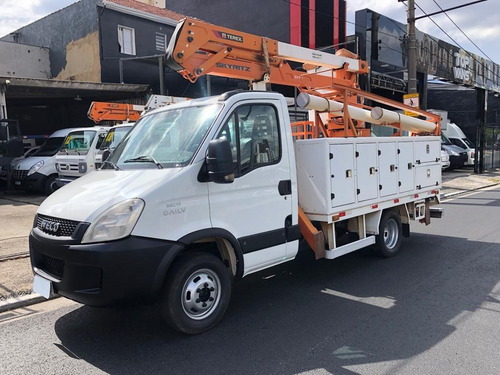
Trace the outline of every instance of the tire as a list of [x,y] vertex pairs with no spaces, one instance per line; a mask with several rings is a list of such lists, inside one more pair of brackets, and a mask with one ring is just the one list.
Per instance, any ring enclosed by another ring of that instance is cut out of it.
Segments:
[[58,175],[51,175],[49,176],[48,176],[44,184],[44,193],[48,195],[52,194],[55,191],[59,188],[55,181],[57,176]]
[[213,255],[204,253],[191,253],[193,254],[182,255],[175,261],[168,273],[163,290],[161,305],[162,316],[173,329],[186,334],[199,334],[212,328],[221,320],[229,304],[231,292],[231,278],[226,268],[220,259]]
[[396,211],[385,211],[382,216],[379,226],[379,235],[376,236],[376,240],[379,253],[384,257],[391,257],[395,255],[400,251],[402,238],[402,226],[400,217]]

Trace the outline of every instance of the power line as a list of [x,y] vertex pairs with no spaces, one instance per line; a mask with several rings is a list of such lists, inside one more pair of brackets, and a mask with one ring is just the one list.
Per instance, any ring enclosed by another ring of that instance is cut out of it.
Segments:
[[438,1],[434,0],[433,1],[446,16],[469,41],[485,56],[491,61],[493,62],[493,58],[492,60],[480,47],[476,45],[464,31],[456,24],[453,20],[442,8],[437,2]]
[[[477,60],[475,56],[466,50],[456,41],[440,26],[430,17],[428,17],[443,33],[459,47],[477,63],[481,65],[485,68],[485,70],[489,72],[494,76],[496,76],[498,79],[500,76],[493,71],[489,69],[488,65],[486,64],[481,64],[481,62]],[[415,2],[415,4],[420,10],[424,15],[428,16],[426,12]]]
[[[467,51],[430,17],[416,2],[415,4],[427,18],[428,18],[452,41],[476,62],[484,67],[486,71],[491,73],[495,77],[499,78],[500,76],[490,69],[487,64],[481,64],[474,55]],[[289,4],[297,6],[304,10],[311,11],[331,19],[336,19],[355,26],[364,27],[364,25],[360,25],[354,22],[349,21],[346,19],[344,20],[339,17],[309,7],[304,5],[295,3],[291,4],[291,0],[281,0]],[[398,36],[382,31],[379,29],[377,34],[383,35],[400,40],[400,36]],[[404,30],[395,23],[398,21],[395,21],[387,17],[385,17],[389,20],[399,29],[404,32],[406,38],[407,36],[406,30]],[[407,56],[406,52],[399,51],[390,47],[386,43],[382,43],[388,48],[399,53],[403,56]],[[440,39],[434,37],[426,33],[427,36],[435,42],[438,43]],[[445,51],[449,58],[454,58],[453,54],[450,51],[446,50]],[[476,46],[493,64],[495,62],[490,58]],[[422,43],[417,40],[417,47],[422,48]],[[401,1],[406,7],[405,0]],[[301,25],[302,27],[306,27],[305,25]]]

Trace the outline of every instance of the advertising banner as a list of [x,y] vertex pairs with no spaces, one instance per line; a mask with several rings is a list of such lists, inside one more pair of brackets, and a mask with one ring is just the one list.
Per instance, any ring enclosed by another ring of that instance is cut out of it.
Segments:
[[[500,93],[500,65],[478,55],[469,52],[449,43],[417,30],[416,34],[417,40],[417,71],[438,77],[438,78],[458,84],[486,89]],[[367,9],[356,12],[356,35],[361,37],[366,47],[366,57],[372,67],[375,61],[380,62],[379,66],[385,64],[402,69],[407,69],[407,48],[406,25]]]

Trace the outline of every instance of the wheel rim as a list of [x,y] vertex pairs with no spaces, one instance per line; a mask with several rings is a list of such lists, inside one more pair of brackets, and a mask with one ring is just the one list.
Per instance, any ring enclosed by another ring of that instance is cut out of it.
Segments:
[[49,192],[51,193],[55,192],[58,188],[58,186],[55,179],[51,181],[49,185]]
[[396,246],[398,239],[398,226],[395,220],[393,219],[389,219],[386,223],[383,234],[384,240],[385,246],[386,244],[387,249],[391,250],[392,249]]
[[221,283],[219,278],[216,273],[209,269],[201,269],[193,273],[186,281],[183,287],[181,297],[182,306],[185,313],[189,318],[196,320],[201,320],[211,315],[219,304],[220,298],[220,291]]

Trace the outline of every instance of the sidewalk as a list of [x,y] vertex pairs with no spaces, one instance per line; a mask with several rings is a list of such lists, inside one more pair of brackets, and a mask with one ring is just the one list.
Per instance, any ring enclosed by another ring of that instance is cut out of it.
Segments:
[[[44,200],[45,196],[28,195],[22,192],[10,194],[0,190],[0,258],[9,257],[10,260],[0,261],[0,313],[12,309],[44,301],[45,299],[32,292],[33,275],[31,270],[29,257],[25,256],[28,250],[28,236],[32,226],[34,216],[39,204]],[[500,184],[500,169],[489,171],[480,175],[475,175],[471,169],[460,169],[462,170],[447,171],[443,172],[443,186],[441,190],[441,198],[443,199],[483,188]]]

